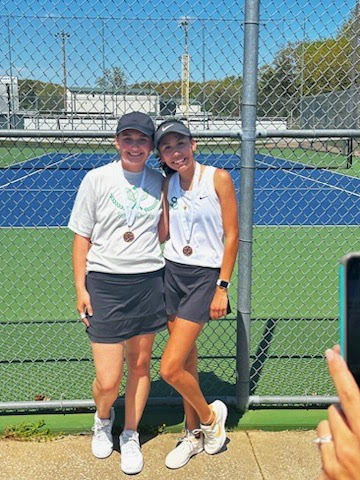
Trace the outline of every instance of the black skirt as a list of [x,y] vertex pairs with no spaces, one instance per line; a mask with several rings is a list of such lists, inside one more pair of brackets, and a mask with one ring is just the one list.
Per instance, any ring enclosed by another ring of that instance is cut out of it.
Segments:
[[94,316],[88,318],[90,325],[87,330],[90,340],[97,343],[118,343],[138,335],[155,333],[166,328],[167,322],[164,300],[164,286],[163,281],[164,269],[153,272],[134,274],[113,274],[90,271],[86,277],[86,287],[89,293]]

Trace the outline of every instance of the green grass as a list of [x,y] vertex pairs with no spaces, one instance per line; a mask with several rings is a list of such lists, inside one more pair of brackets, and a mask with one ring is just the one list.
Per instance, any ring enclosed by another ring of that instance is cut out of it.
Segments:
[[[272,431],[295,430],[310,430],[315,429],[319,422],[327,418],[327,410],[307,410],[303,409],[251,410],[242,415],[233,408],[229,406],[229,413],[226,425],[228,430],[259,430]],[[70,413],[68,414],[34,414],[26,415],[26,423],[32,425],[43,423],[45,428],[54,435],[63,434],[71,434],[90,433],[93,422],[93,413]],[[177,406],[168,407],[164,406],[159,407],[147,405],[139,429],[141,433],[183,432],[183,411],[181,407]],[[9,424],[16,428],[24,422],[24,415],[7,416],[0,416],[0,435],[4,433]],[[116,414],[114,430],[121,430],[123,423],[123,409],[116,408]]]
[[45,425],[45,419],[40,419],[34,422],[29,421],[25,421],[18,423],[6,425],[4,429],[3,433],[0,437],[8,440],[25,441],[29,441],[44,442],[54,440],[61,435],[53,432]]

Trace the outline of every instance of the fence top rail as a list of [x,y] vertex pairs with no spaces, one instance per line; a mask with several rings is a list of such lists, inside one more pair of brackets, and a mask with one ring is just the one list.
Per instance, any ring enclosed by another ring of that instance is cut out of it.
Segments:
[[[0,138],[59,138],[63,139],[70,138],[113,138],[115,133],[111,131],[99,130],[100,131],[77,130],[34,130],[12,129],[0,129]],[[323,138],[327,139],[336,138],[360,138],[360,130],[356,129],[329,129],[295,130],[257,129],[255,138]],[[240,128],[238,131],[222,130],[202,130],[200,131],[192,130],[193,136],[199,138],[234,138],[241,139],[250,138]]]
[[256,138],[280,138],[284,137],[299,138],[341,138],[345,137],[350,138],[356,138],[360,137],[360,129],[317,129],[291,130],[283,129],[285,130],[267,129],[257,129],[256,134]]
[[[26,137],[61,138],[113,138],[115,134],[115,131],[103,130],[94,131],[82,130],[34,130],[12,129],[0,129],[0,138],[22,138]],[[197,137],[219,137],[242,138],[242,131],[212,130],[200,131],[192,130],[192,134]],[[360,130],[359,135],[360,137]]]

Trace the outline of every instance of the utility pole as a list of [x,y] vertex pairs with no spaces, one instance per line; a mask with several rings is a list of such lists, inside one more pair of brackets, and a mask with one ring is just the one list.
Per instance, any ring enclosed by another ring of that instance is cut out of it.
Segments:
[[358,30],[359,26],[359,4],[357,1],[354,13],[355,17],[352,24],[353,42],[351,64],[350,81],[352,92],[354,105],[353,106],[353,113],[352,124],[351,128],[357,129],[357,113],[358,107],[357,102],[358,98],[357,94],[358,82],[359,56],[358,52],[359,34]]
[[189,125],[190,104],[189,97],[189,90],[190,68],[189,43],[189,24],[190,18],[186,16],[181,18],[179,22],[179,26],[184,29],[185,37],[184,53],[181,57],[182,72],[181,93],[181,103],[185,106],[185,110],[187,119],[188,127]]
[[59,38],[61,39],[62,49],[62,53],[63,61],[62,59],[63,77],[63,83],[64,95],[63,93],[64,101],[64,112],[68,111],[67,110],[67,78],[66,57],[66,38],[70,38],[70,34],[69,34],[63,30],[61,30],[61,32],[55,34],[55,38]]
[[[351,123],[350,128],[357,129],[358,123],[359,104],[358,85],[359,56],[358,51],[359,35],[358,31],[359,27],[359,2],[357,1],[355,6],[354,13],[355,17],[352,23],[352,34],[353,32],[352,43],[351,67],[350,76],[350,85],[351,107]],[[347,143],[347,168],[351,168],[353,159],[354,140],[351,136]]]
[[14,82],[12,67],[12,56],[11,39],[10,16],[7,20],[8,40],[8,45],[9,67],[9,77],[10,83],[9,88],[7,84],[8,106],[8,128],[14,128],[14,113],[15,113],[14,91],[13,80]]

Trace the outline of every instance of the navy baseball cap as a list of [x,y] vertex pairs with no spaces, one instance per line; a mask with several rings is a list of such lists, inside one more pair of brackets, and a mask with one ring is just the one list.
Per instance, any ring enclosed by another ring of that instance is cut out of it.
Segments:
[[166,134],[171,133],[176,133],[187,136],[187,137],[191,137],[191,132],[185,124],[178,120],[168,120],[159,125],[156,131],[154,140],[155,146],[157,149],[161,140]]
[[150,136],[153,140],[155,129],[154,124],[152,120],[148,115],[141,112],[130,112],[132,113],[125,114],[120,118],[118,122],[116,131],[116,135],[118,135],[123,131],[127,129],[133,129],[141,132],[146,135]]

